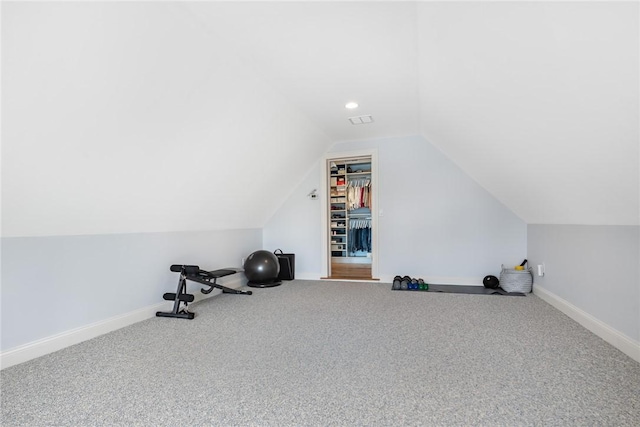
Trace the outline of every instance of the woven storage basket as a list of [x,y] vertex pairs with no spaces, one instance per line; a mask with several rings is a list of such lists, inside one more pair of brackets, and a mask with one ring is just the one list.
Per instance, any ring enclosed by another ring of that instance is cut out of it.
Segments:
[[514,292],[529,293],[532,291],[533,277],[532,269],[523,270],[507,269],[503,264],[499,279],[499,283],[501,288],[508,292]]

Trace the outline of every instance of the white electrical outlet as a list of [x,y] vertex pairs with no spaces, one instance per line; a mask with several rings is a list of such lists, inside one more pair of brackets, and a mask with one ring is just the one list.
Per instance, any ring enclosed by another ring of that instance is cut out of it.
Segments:
[[545,273],[545,267],[544,262],[543,264],[537,265],[538,271],[538,276],[543,277]]

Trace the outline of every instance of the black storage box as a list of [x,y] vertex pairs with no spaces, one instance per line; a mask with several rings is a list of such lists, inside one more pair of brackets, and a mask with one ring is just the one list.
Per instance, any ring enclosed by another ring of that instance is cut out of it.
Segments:
[[295,254],[291,253],[289,254],[283,253],[282,249],[277,249],[274,253],[278,259],[280,267],[280,271],[278,277],[279,280],[294,280],[295,276]]

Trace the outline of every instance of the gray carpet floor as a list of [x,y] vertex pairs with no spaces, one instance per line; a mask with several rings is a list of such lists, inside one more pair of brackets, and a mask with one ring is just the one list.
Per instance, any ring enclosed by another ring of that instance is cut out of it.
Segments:
[[293,281],[276,288],[254,290],[254,296],[220,294],[192,306],[196,320],[154,318],[5,370],[1,372],[2,426],[263,426],[538,425],[575,425],[640,426],[640,365],[535,296],[513,297],[390,291],[390,284]]

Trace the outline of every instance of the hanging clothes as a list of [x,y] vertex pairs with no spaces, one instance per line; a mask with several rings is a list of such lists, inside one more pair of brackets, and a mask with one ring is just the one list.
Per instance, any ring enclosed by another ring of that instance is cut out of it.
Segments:
[[347,202],[348,210],[353,210],[365,207],[369,208],[371,204],[371,193],[370,189],[371,181],[370,179],[357,179],[355,180],[350,180],[347,189]]
[[349,218],[348,239],[348,251],[351,255],[356,252],[365,252],[369,253],[372,251],[371,226],[371,218]]

